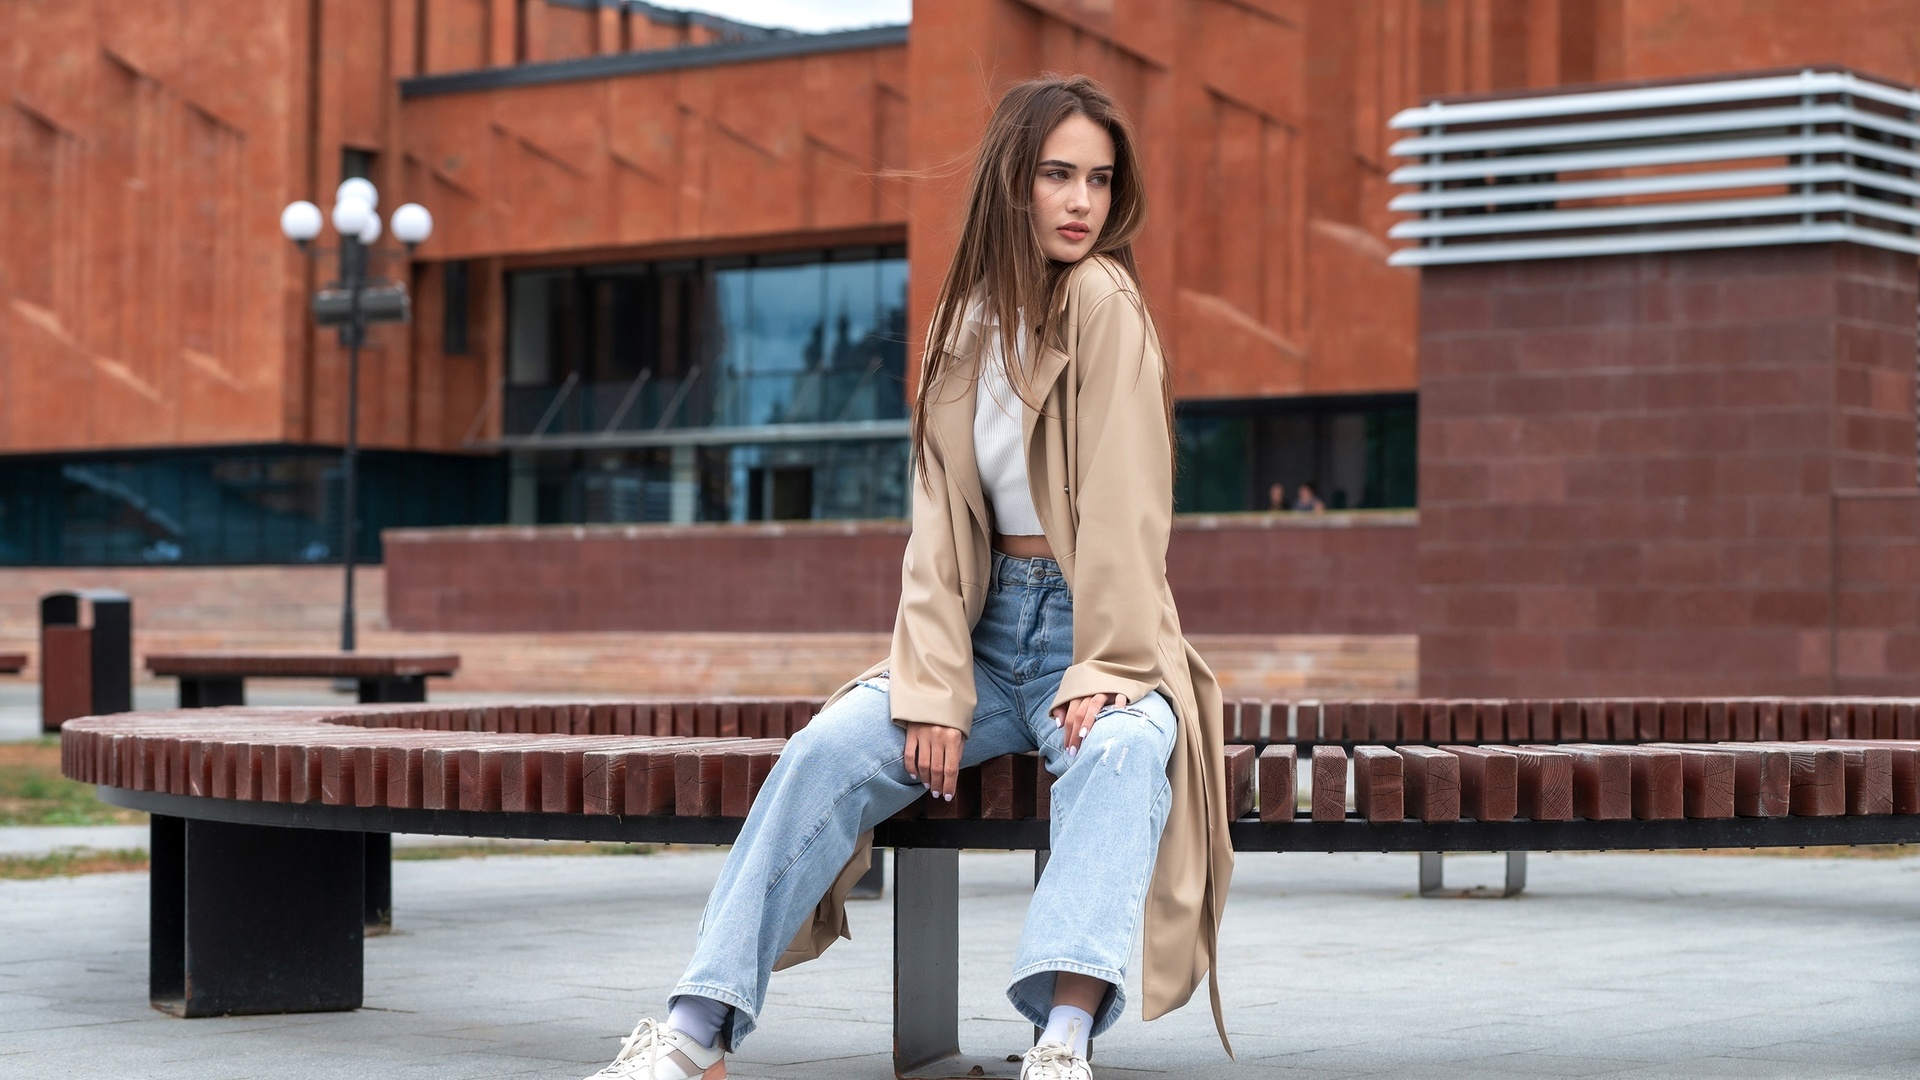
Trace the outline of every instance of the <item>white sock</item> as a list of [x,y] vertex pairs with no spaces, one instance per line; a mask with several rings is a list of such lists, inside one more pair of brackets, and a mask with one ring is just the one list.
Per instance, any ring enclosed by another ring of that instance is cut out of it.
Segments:
[[1076,1056],[1086,1058],[1094,1018],[1087,1012],[1074,1006],[1056,1005],[1050,1011],[1047,1025],[1038,1042],[1051,1043],[1069,1045]]
[[667,1022],[669,1027],[691,1037],[702,1046],[711,1049],[715,1046],[717,1038],[728,1017],[730,1008],[727,1004],[716,1000],[692,995],[682,995],[671,1000]]

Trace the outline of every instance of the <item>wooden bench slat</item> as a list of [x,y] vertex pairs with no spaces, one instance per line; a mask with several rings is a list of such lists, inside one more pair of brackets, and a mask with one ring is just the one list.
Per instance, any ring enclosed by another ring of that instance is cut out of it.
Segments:
[[1297,811],[1297,747],[1289,743],[1274,743],[1260,751],[1258,758],[1258,796],[1261,822],[1293,821]]
[[1367,745],[1356,747],[1354,765],[1355,802],[1358,813],[1370,822],[1397,821],[1405,819],[1404,763],[1402,757],[1386,746]]
[[1503,750],[1468,746],[1447,745],[1439,748],[1459,758],[1461,817],[1483,821],[1510,821],[1518,811],[1518,760]]
[[1459,757],[1436,748],[1419,746],[1401,746],[1394,749],[1403,759],[1403,785],[1407,814],[1424,822],[1451,822],[1460,820],[1460,792]]
[[1311,761],[1311,820],[1318,822],[1338,822],[1346,819],[1346,790],[1348,759],[1344,750],[1339,746],[1320,745],[1313,747]]
[[1555,751],[1500,747],[1515,758],[1517,814],[1530,820],[1565,821],[1574,818],[1574,761],[1570,755]]

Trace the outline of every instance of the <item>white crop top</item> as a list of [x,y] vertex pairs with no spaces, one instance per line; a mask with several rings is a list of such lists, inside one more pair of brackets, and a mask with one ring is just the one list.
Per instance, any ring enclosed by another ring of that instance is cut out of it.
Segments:
[[[976,468],[994,520],[994,531],[1011,537],[1044,534],[1032,500],[1023,444],[1023,416],[1027,406],[1010,385],[1001,359],[1002,349],[997,320],[986,319],[982,328],[981,376],[976,391],[976,406],[973,427]],[[1024,326],[1019,341],[1025,342]],[[1020,357],[1024,369],[1026,357]]]

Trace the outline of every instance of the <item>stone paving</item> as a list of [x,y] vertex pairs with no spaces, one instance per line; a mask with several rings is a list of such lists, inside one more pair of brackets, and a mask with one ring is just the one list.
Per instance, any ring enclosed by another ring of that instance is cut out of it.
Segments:
[[[1098,1077],[1915,1077],[1920,1065],[1920,861],[1621,854],[1533,856],[1528,893],[1512,901],[1416,900],[1412,856],[1242,855],[1225,926],[1227,1017],[1241,1063],[1228,1063],[1213,1036],[1204,1000],[1150,1025],[1131,1015],[1096,1047]],[[134,873],[0,884],[0,1077],[108,1076],[224,1080],[277,1077],[574,1078],[609,1059],[638,1011],[657,1009],[687,951],[721,853],[697,850],[640,857],[502,857],[397,864],[398,933],[368,942],[367,1008],[355,1013],[178,1021],[149,1010],[145,1000],[145,877]],[[818,962],[775,976],[766,1020],[732,1065],[740,1078],[888,1078],[890,903],[856,905],[854,935]],[[1001,994],[1031,880],[1030,856],[969,853],[962,858],[963,1042],[972,1051],[1019,1052],[1028,1034]],[[1496,881],[1497,860],[1450,859],[1449,884]]]

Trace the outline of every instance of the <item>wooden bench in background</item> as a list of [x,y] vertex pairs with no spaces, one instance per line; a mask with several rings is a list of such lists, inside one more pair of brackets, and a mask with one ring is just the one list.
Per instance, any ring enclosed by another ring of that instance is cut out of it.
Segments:
[[[357,1008],[361,1002],[363,834],[387,832],[691,844],[731,843],[782,745],[812,714],[817,702],[712,701],[563,703],[440,708],[418,705],[127,714],[70,721],[63,730],[62,770],[113,803],[153,814],[150,995],[157,1006],[183,1016]],[[1767,701],[1738,702],[1403,702],[1380,714],[1374,704],[1232,705],[1229,734],[1246,739],[1257,716],[1258,736],[1225,748],[1234,847],[1242,851],[1530,851],[1882,844],[1920,841],[1920,750],[1913,701]],[[937,805],[923,799],[876,829],[875,845],[895,848],[895,1065],[899,1076],[1007,1076],[1006,1063],[958,1053],[958,850],[1045,850],[1051,778],[1032,756],[1014,756],[963,771],[960,796]]]
[[149,654],[145,659],[146,668],[155,676],[179,678],[179,707],[194,708],[245,704],[246,679],[272,678],[349,679],[357,681],[360,703],[427,701],[426,678],[449,677],[459,671],[460,657],[453,654],[337,652],[327,653],[244,652],[222,651]]
[[18,674],[25,670],[27,663],[27,656],[22,653],[0,653],[0,674]]

